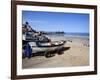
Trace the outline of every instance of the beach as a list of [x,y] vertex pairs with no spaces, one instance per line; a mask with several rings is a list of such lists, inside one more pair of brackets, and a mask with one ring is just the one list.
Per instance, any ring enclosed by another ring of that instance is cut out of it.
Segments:
[[54,36],[50,35],[52,36],[46,36],[49,38],[53,41],[65,40],[66,42],[64,46],[64,47],[68,47],[68,49],[64,51],[64,53],[60,55],[59,55],[55,53],[55,56],[48,58],[47,58],[44,56],[35,56],[28,59],[29,58],[26,58],[22,59],[22,67],[23,69],[34,68],[48,68],[63,67],[67,67],[82,66],[88,66],[89,64],[89,39],[88,37],[74,36]]

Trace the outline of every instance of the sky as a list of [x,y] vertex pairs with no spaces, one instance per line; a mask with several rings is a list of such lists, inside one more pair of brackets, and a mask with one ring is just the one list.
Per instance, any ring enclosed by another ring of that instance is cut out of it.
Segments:
[[26,20],[32,28],[37,31],[47,31],[51,32],[58,31],[62,31],[70,33],[89,33],[89,14],[77,13],[72,13],[56,12],[48,12],[32,11],[22,11],[22,24],[25,24]]

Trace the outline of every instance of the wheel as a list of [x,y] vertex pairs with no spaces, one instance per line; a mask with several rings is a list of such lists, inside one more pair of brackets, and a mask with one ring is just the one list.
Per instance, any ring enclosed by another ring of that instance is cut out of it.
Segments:
[[51,53],[50,52],[46,52],[45,55],[46,59],[47,58],[51,57]]
[[50,52],[46,52],[45,55],[46,59],[47,58],[55,56],[55,55]]
[[65,52],[62,51],[58,51],[58,55],[61,55]]

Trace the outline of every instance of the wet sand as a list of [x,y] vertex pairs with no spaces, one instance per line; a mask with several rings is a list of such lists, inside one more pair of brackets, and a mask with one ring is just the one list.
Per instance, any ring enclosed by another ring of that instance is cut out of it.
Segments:
[[44,56],[39,56],[31,57],[30,59],[26,58],[22,59],[22,67],[23,69],[32,68],[51,68],[60,67],[64,67],[79,66],[88,66],[89,64],[89,39],[84,37],[75,37],[67,36],[69,37],[61,36],[55,36],[57,37],[53,36],[49,36],[50,39],[51,37],[52,41],[62,40],[66,40],[67,41],[65,45],[63,46],[65,47],[69,47],[69,49],[65,50],[63,54],[61,55],[55,54],[55,56],[48,58],[47,58]]

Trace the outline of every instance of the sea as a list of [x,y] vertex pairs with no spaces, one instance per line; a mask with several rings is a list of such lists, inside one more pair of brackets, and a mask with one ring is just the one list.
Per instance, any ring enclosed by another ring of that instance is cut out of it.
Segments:
[[65,33],[63,34],[49,34],[49,36],[58,36],[71,37],[80,37],[85,38],[89,38],[89,33]]
[[89,37],[89,33],[65,33],[64,36],[78,36]]

